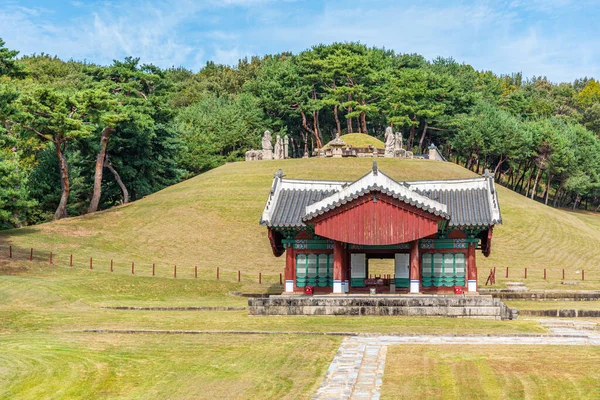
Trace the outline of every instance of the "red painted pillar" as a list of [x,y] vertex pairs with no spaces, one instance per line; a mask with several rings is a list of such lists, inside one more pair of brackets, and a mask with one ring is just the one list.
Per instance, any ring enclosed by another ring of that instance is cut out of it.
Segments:
[[421,289],[421,263],[419,247],[419,240],[412,241],[410,252],[410,272],[409,270],[410,278],[410,293],[419,293]]
[[467,262],[467,290],[470,292],[477,292],[477,272],[475,252],[475,243],[468,243]]
[[343,243],[338,241],[334,241],[333,248],[333,254],[334,258],[333,265],[333,293],[342,293],[342,289],[343,271],[344,265],[343,261],[344,256],[343,251],[344,253]]
[[285,280],[285,292],[290,293],[294,292],[295,282],[296,282],[295,275],[296,270],[295,267],[295,256],[293,246],[289,243],[286,248],[286,265],[284,270]]

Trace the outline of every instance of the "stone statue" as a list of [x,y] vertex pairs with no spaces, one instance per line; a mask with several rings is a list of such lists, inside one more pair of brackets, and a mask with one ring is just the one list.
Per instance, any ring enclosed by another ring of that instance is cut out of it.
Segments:
[[395,151],[403,149],[402,136],[403,135],[399,132],[396,132],[395,135]]
[[276,160],[280,160],[284,158],[284,153],[283,142],[280,135],[276,135],[276,141],[274,151],[274,159]]
[[269,130],[266,130],[262,139],[262,147],[263,159],[268,160],[273,159],[273,151],[272,138],[271,134]]
[[245,161],[252,161],[256,160],[256,153],[258,152],[252,149],[245,153]]
[[396,138],[391,127],[387,127],[385,131],[385,151],[384,156],[387,157],[394,157],[394,154]]
[[283,153],[284,159],[288,159],[289,157],[289,139],[287,135],[286,134],[283,138]]

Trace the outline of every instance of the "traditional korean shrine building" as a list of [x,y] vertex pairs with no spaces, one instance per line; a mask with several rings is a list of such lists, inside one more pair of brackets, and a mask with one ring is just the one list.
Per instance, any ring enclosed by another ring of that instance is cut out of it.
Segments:
[[[502,222],[493,175],[487,172],[481,177],[466,179],[398,182],[381,172],[374,163],[373,168],[368,174],[353,182],[286,179],[281,170],[276,173],[260,223],[266,226],[274,256],[286,256],[285,293],[303,293],[306,286],[312,286],[317,293],[358,293],[367,291],[370,285],[377,285],[382,292],[390,286],[400,293],[442,293],[453,292],[456,286],[468,292],[477,292],[476,251],[481,250],[485,257],[490,256],[493,226]],[[394,260],[394,270],[388,279],[369,279],[369,259],[389,258]]]

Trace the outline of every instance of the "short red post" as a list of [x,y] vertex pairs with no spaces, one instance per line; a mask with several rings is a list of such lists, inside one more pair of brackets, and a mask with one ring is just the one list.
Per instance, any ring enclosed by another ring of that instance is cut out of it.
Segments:
[[562,280],[566,279],[565,278],[565,271],[563,267],[562,272]]
[[262,274],[263,273],[259,272],[259,284],[263,283],[262,282]]
[[195,266],[194,270],[195,274],[195,278],[199,277],[198,276],[197,266]]
[[9,258],[12,258],[12,245],[10,245],[9,248]]
[[73,256],[71,253],[70,258],[70,267],[74,266],[73,265]]
[[53,254],[51,251],[50,254],[49,260],[50,264],[53,264]]
[[509,276],[509,267],[506,267],[506,273],[505,277],[508,278]]
[[153,262],[152,267],[152,276],[155,276],[155,265]]
[[132,261],[131,270],[132,275],[134,275],[134,261],[133,263]]
[[93,268],[93,260],[94,259],[90,258],[90,270],[94,269]]
[[219,279],[219,267],[217,267],[216,272],[216,277],[218,281]]
[[525,266],[524,273],[524,278],[527,279],[527,269]]
[[33,248],[31,248],[30,251],[30,261],[34,260],[33,259]]
[[582,281],[585,280],[585,274],[583,268],[582,271]]
[[238,282],[242,281],[241,280],[241,273],[239,269],[238,271]]
[[280,276],[280,280],[278,281],[280,281],[280,285],[282,285],[282,275],[280,272],[279,278]]
[[544,268],[544,279],[545,281],[547,276],[546,272],[546,268]]
[[111,258],[110,263],[110,272],[113,272],[113,261]]
[[174,266],[174,278],[178,277],[177,276],[177,268],[175,264]]

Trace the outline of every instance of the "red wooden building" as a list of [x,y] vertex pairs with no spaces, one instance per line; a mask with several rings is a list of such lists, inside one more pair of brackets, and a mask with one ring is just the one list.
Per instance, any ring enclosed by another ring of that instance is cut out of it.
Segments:
[[[370,285],[376,286],[380,292],[389,291],[417,293],[424,292],[453,292],[456,286],[470,292],[477,291],[476,251],[481,250],[486,257],[490,255],[493,226],[502,222],[493,175],[487,172],[481,177],[467,179],[427,181],[397,182],[378,170],[375,162],[372,171],[354,182],[285,179],[281,170],[276,173],[260,223],[266,225],[274,256],[286,256],[285,279],[285,293],[304,292],[306,286],[312,286],[316,292],[332,293],[365,292]],[[390,258],[394,260],[394,269],[387,279],[369,279],[369,260],[375,258]]]

